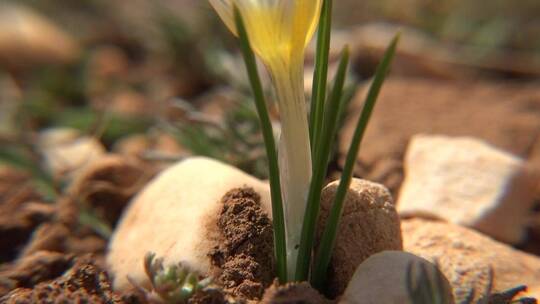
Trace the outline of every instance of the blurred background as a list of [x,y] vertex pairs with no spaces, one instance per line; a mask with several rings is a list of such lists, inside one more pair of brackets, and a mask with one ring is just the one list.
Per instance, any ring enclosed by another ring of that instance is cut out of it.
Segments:
[[[67,128],[72,131],[98,138],[107,150],[134,155],[144,160],[171,161],[192,154],[201,154],[224,160],[260,177],[266,176],[263,151],[253,108],[234,37],[228,33],[205,0],[139,0],[121,1],[99,0],[1,0],[0,5],[0,137],[3,158],[20,165],[33,166],[40,153],[35,147],[35,142],[52,139],[42,132],[51,128]],[[399,77],[449,81],[490,80],[525,83],[535,82],[540,75],[540,1],[534,0],[474,0],[339,0],[335,2],[334,31],[332,51],[335,56],[344,44],[351,45],[353,57],[351,79],[360,84],[369,78],[388,42],[398,29],[402,30],[403,38],[392,74]],[[307,51],[306,79],[310,79],[312,48]]]

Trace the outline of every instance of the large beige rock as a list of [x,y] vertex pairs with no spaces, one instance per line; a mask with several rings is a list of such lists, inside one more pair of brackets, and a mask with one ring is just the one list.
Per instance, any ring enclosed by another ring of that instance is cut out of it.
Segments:
[[[399,217],[395,208],[392,197],[387,188],[379,184],[360,179],[353,179],[346,197],[333,256],[329,268],[327,288],[329,296],[334,297],[343,293],[355,270],[362,262],[372,255],[385,250],[402,250],[402,244],[400,222]],[[335,181],[323,189],[321,201],[320,222],[318,229],[319,239],[328,218],[339,181]]]
[[107,263],[114,277],[114,287],[119,290],[125,290],[131,287],[127,279],[127,275],[135,282],[144,286],[148,284],[143,268],[143,259],[146,253],[153,252],[159,257],[163,257],[165,265],[181,262],[202,274],[207,274],[210,270],[210,259],[208,255],[215,246],[219,238],[215,222],[221,207],[220,200],[231,189],[245,186],[253,188],[261,197],[261,203],[264,211],[271,215],[269,187],[266,183],[248,175],[235,168],[208,158],[197,157],[184,160],[164,171],[152,181],[133,199],[118,225],[110,242]]
[[[491,268],[493,272],[493,291],[502,291],[523,284],[533,287],[540,286],[540,258],[524,253],[467,228],[448,223],[418,219],[410,220],[402,220],[402,226],[404,246],[404,250],[413,253],[433,262],[437,262],[441,270],[449,280],[454,291],[454,295],[457,303],[462,303],[468,293],[474,288],[478,297],[486,288]],[[536,289],[532,295],[531,296],[540,297],[540,290]]]
[[451,288],[448,281],[435,265],[426,260],[411,253],[396,251],[385,251],[372,256],[362,263],[356,270],[339,304],[414,304],[411,299],[409,290],[407,289],[408,283],[408,273],[411,268],[412,272],[413,283],[420,282],[420,266],[425,268],[430,279],[440,278],[441,286],[440,290],[446,303],[454,303]]
[[66,128],[53,128],[41,132],[38,139],[40,151],[42,153],[46,167],[55,177],[63,177],[67,176],[74,177],[93,162],[103,156],[106,152],[105,147],[95,138],[87,136],[82,136],[77,130]]
[[473,228],[504,242],[517,243],[524,237],[527,223],[527,219],[535,201],[537,177],[523,160],[474,138],[421,135],[416,135],[411,139],[405,158],[405,180],[401,189],[398,201],[398,210],[401,216],[424,216],[441,218],[453,223]]

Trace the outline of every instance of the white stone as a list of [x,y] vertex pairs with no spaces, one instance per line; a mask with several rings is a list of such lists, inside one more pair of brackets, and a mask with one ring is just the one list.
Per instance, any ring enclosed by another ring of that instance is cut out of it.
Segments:
[[159,257],[163,257],[165,265],[181,262],[202,274],[207,274],[210,270],[210,261],[208,254],[215,245],[219,237],[215,222],[219,214],[221,198],[230,190],[241,187],[252,187],[261,197],[261,203],[264,211],[271,215],[271,205],[269,185],[235,168],[212,159],[196,157],[184,160],[164,171],[152,181],[133,199],[118,225],[111,240],[107,257],[107,264],[114,277],[114,287],[119,290],[126,290],[132,288],[127,279],[128,275],[135,282],[144,286],[148,284],[143,267],[143,259],[146,253],[153,252]]
[[66,128],[53,128],[41,132],[39,136],[38,143],[39,147],[44,159],[46,168],[55,176],[58,177],[69,176],[74,177],[79,172],[106,153],[104,146],[95,138],[86,136],[81,136],[77,130]]
[[[424,265],[429,277],[433,279],[437,275],[441,277],[443,283],[442,290],[447,303],[454,303],[451,288],[449,282],[439,270],[433,264],[422,258],[410,253],[398,251],[383,251],[372,256],[362,263],[356,270],[348,286],[339,303],[340,304],[414,304],[411,300],[407,286],[408,271],[412,262],[413,269],[418,270],[419,264]],[[413,276],[418,283],[419,277],[419,271],[413,271]]]
[[405,158],[405,179],[401,189],[398,201],[398,211],[402,217],[421,216],[440,218],[453,223],[473,228],[504,242],[517,243],[524,237],[527,218],[534,203],[535,193],[535,175],[522,159],[495,148],[484,142],[473,138],[421,135],[416,135],[410,141]]

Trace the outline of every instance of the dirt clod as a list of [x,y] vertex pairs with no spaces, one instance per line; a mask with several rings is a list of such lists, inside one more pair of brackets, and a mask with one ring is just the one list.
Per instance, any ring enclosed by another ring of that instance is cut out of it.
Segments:
[[13,282],[11,287],[31,287],[38,283],[56,278],[70,268],[73,258],[71,255],[65,255],[60,253],[47,251],[38,251],[33,254],[20,259],[15,264],[0,271],[0,277]]
[[211,262],[214,267],[213,275],[217,280],[218,284],[224,287],[225,291],[235,297],[250,300],[257,300],[261,298],[265,288],[271,284],[274,277],[273,250],[273,231],[270,219],[266,213],[262,211],[260,204],[260,196],[251,188],[240,188],[229,191],[222,199],[223,207],[217,223],[223,239],[210,254]]
[[63,275],[51,282],[43,282],[35,286],[31,289],[27,288],[19,288],[12,291],[4,297],[0,298],[0,302],[8,304],[15,303],[19,304],[32,303],[105,303],[110,304],[121,303],[121,299],[119,295],[115,294],[112,290],[111,284],[105,272],[93,263],[91,256],[85,256],[76,260],[72,268]]
[[16,257],[18,252],[31,235],[33,230],[41,223],[47,220],[53,216],[54,209],[51,205],[39,202],[40,197],[35,191],[33,186],[30,182],[30,176],[22,172],[6,167],[0,167],[0,236],[0,263],[11,261]]
[[72,189],[73,196],[77,198],[79,204],[91,209],[102,219],[106,221],[109,225],[114,226],[119,218],[124,208],[132,197],[137,193],[146,182],[151,175],[146,173],[141,163],[131,159],[114,155],[110,155],[101,158],[85,170],[74,182]]
[[56,251],[60,252],[64,251],[64,241],[68,238],[70,234],[70,230],[65,226],[61,224],[53,223],[44,223],[37,228],[34,232],[31,238],[26,246],[22,252],[21,251],[21,256],[27,256],[39,251],[43,250],[52,251]]
[[203,290],[196,293],[188,300],[188,304],[220,304],[229,303],[229,302],[226,296],[221,290],[217,289],[206,289],[208,290]]
[[291,283],[280,286],[274,284],[267,289],[261,302],[261,304],[328,304],[333,302],[328,300],[314,289],[306,282],[301,283]]

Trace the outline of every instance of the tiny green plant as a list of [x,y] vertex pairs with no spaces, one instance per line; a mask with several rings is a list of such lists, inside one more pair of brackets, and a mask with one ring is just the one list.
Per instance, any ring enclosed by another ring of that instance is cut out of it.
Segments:
[[[185,112],[184,118],[179,120],[165,120],[160,123],[160,127],[173,136],[187,149],[193,154],[215,158],[233,165],[263,180],[268,178],[267,166],[264,145],[260,130],[258,117],[255,110],[244,95],[236,92],[231,97],[232,105],[226,110],[221,120],[217,120],[207,114],[199,111],[188,102],[181,99],[177,99],[173,101],[175,107]],[[175,161],[183,155],[170,157],[171,161]]]
[[188,300],[196,293],[209,287],[212,282],[210,278],[201,279],[199,275],[181,263],[174,265],[164,267],[162,258],[156,258],[155,253],[147,253],[144,259],[144,270],[151,284],[151,290],[147,290],[139,286],[131,280],[130,281],[149,303],[177,304],[188,303]]
[[[344,200],[352,178],[353,168],[363,136],[384,80],[393,59],[399,36],[391,42],[376,72],[356,128],[333,207],[318,250],[314,252],[314,242],[321,197],[332,147],[346,102],[344,87],[349,61],[349,52],[347,46],[343,49],[337,73],[332,85],[328,85],[328,74],[332,4],[332,0],[299,0],[291,1],[269,0],[208,0],[229,29],[238,36],[259,117],[268,159],[274,230],[274,242],[277,276],[282,283],[290,281],[310,281],[315,287],[322,289],[333,249]],[[255,53],[262,60],[271,77],[279,111],[282,128],[277,150],[263,90],[256,65]],[[303,69],[305,49],[318,26],[317,51],[309,120],[303,84]]]

